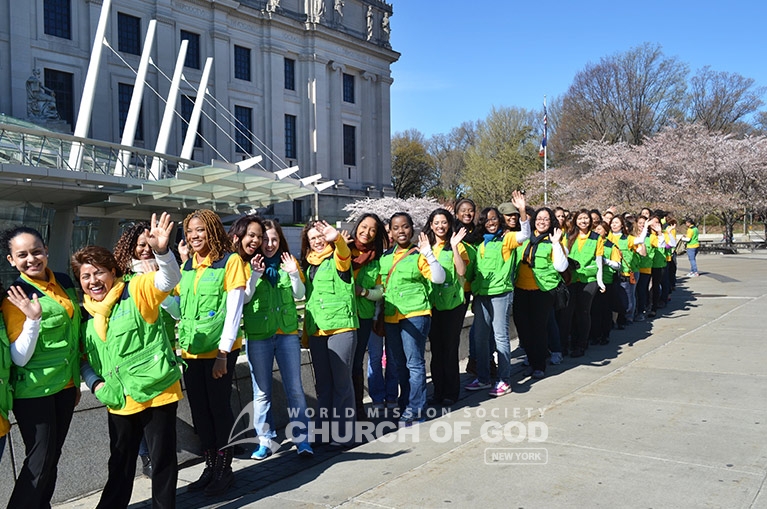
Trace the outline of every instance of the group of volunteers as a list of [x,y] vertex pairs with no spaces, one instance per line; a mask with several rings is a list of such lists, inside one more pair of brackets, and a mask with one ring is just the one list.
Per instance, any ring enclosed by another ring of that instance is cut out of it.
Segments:
[[[664,306],[675,283],[676,220],[660,211],[643,210],[639,216],[582,209],[571,215],[562,208],[531,210],[523,193],[514,192],[510,202],[477,211],[474,202],[465,198],[449,208],[435,208],[418,234],[412,216],[401,211],[384,220],[371,212],[361,216],[349,233],[320,220],[302,230],[300,252],[294,257],[278,222],[251,215],[241,216],[226,230],[219,216],[206,208],[189,214],[183,221],[183,238],[175,254],[170,243],[175,230],[168,213],[126,227],[113,251],[95,245],[82,248],[71,257],[71,270],[82,291],[81,300],[69,275],[48,269],[48,248],[38,230],[23,226],[5,231],[0,240],[19,276],[3,296],[0,330],[0,456],[9,430],[8,413],[13,410],[26,453],[7,507],[48,507],[55,488],[60,455],[80,394],[80,380],[107,407],[110,456],[99,508],[128,507],[139,455],[151,469],[153,507],[175,507],[177,477],[176,416],[183,378],[194,427],[201,443],[204,465],[201,476],[187,487],[213,497],[225,493],[233,483],[231,434],[236,421],[230,404],[234,367],[244,343],[254,388],[253,418],[259,442],[251,457],[260,461],[273,453],[276,434],[271,412],[273,363],[277,362],[290,411],[292,438],[299,456],[310,457],[318,441],[345,448],[354,442],[353,423],[366,417],[363,403],[365,371],[374,408],[392,408],[402,426],[425,420],[427,405],[452,406],[460,395],[459,350],[461,330],[470,302],[474,313],[468,370],[476,377],[465,390],[487,390],[496,397],[511,393],[511,316],[533,378],[544,377],[547,360],[558,365],[564,356],[581,357],[589,344],[607,343],[611,329],[653,316]],[[317,407],[311,428],[301,378],[301,344],[309,348],[315,376]],[[690,219],[684,238],[694,277],[698,230]],[[430,342],[433,395],[427,399],[426,341]],[[335,433],[312,437],[310,429],[332,429]],[[302,327],[296,300],[305,300]]]

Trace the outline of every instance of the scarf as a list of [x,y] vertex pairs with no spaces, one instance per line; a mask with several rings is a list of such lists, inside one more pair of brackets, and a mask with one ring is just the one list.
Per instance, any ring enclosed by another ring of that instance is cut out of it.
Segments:
[[89,295],[85,294],[83,303],[84,307],[93,317],[95,330],[102,341],[106,342],[106,336],[109,318],[113,308],[116,303],[120,298],[124,289],[126,283],[121,279],[115,279],[114,285],[103,300],[99,302],[92,299]]
[[494,241],[501,238],[504,234],[503,230],[499,228],[499,230],[495,233],[485,233],[483,234],[484,244],[486,245],[490,242]]
[[333,244],[328,243],[322,252],[318,252],[311,250],[306,256],[306,260],[310,265],[319,266],[322,262],[333,254],[334,248]]
[[527,264],[533,269],[535,265],[535,253],[540,242],[548,237],[548,232],[544,232],[532,237],[529,242],[524,251],[522,259],[522,262]]
[[264,276],[271,285],[275,287],[278,281],[279,277],[279,270],[281,263],[281,256],[283,252],[279,251],[272,256],[273,257],[265,258],[264,261],[265,269]]
[[355,239],[354,242],[354,246],[358,252],[358,256],[353,256],[352,261],[352,267],[355,272],[367,263],[375,259],[375,250],[370,248],[366,245],[362,243]]

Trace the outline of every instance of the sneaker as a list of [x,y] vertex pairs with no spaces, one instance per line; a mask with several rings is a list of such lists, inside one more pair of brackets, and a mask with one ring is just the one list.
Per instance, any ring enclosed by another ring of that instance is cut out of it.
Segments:
[[469,384],[465,386],[465,390],[470,391],[475,391],[487,389],[491,388],[493,386],[489,383],[484,383],[479,381],[479,379],[475,379],[474,381]]
[[641,313],[635,317],[635,321],[638,322],[644,322],[646,318],[645,317],[644,313]]
[[546,376],[545,375],[544,371],[540,370],[534,370],[531,375],[532,378],[538,379],[542,379]]
[[699,273],[695,272],[696,273],[692,273],[692,277],[699,277]]
[[490,396],[497,397],[502,396],[508,394],[512,392],[510,385],[503,381],[499,381],[488,393]]
[[550,361],[552,365],[558,365],[562,362],[563,358],[562,353],[560,352],[552,352]]
[[686,277],[694,277],[695,275],[695,273],[693,272],[688,272],[686,275]]
[[647,317],[652,318],[656,317],[657,314],[656,311],[650,311],[647,315]]
[[524,366],[528,366],[530,365],[529,360],[526,354],[524,358],[523,357],[522,365]]
[[297,452],[300,457],[308,458],[313,456],[314,452],[311,446],[308,442],[303,442],[297,445]]
[[251,454],[251,459],[257,460],[262,460],[270,456],[272,453],[271,449],[265,445],[261,445]]

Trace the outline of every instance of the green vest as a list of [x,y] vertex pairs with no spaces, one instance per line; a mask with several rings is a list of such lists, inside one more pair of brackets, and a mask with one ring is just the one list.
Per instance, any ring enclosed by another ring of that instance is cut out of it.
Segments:
[[350,328],[355,329],[359,327],[354,289],[354,281],[350,269],[348,273],[348,282],[343,280],[336,267],[335,257],[331,256],[316,266],[310,265],[307,271],[306,288],[305,329],[310,337],[320,330],[326,331]]
[[569,255],[570,258],[579,262],[580,267],[573,272],[572,282],[580,282],[587,283],[596,281],[597,268],[596,261],[596,251],[599,235],[592,231],[583,244],[582,249],[578,250],[579,239],[576,238]]
[[622,256],[621,265],[622,263],[622,273],[627,274],[637,272],[639,269],[640,256],[634,251],[633,246],[629,246],[629,235],[622,234],[618,239],[617,245],[621,252]]
[[273,336],[276,332],[278,327],[277,322],[277,318],[273,311],[276,291],[263,275],[257,281],[254,293],[250,301],[243,306],[243,324],[246,340],[262,340]]
[[463,286],[459,280],[455,267],[454,258],[454,254],[452,250],[442,249],[438,258],[440,265],[444,268],[446,276],[445,281],[441,284],[431,283],[431,290],[430,295],[432,307],[440,311],[445,311],[454,309],[463,304],[464,300],[464,295]]
[[179,322],[179,345],[190,354],[202,354],[216,349],[220,341],[226,319],[226,293],[224,289],[225,272],[228,259],[232,256],[240,256],[232,253],[227,253],[223,258],[215,262],[209,267],[205,268],[197,284],[197,292],[194,291],[196,271],[192,266],[191,258],[183,265],[180,286],[180,300],[181,318]]
[[467,268],[465,276],[465,280],[471,283],[474,279],[476,270],[477,246],[466,242],[462,242],[469,258],[469,262]]
[[647,245],[648,259],[650,256],[652,260],[651,265],[652,268],[662,268],[667,265],[665,249],[658,247],[652,247],[650,244],[650,235],[647,236],[646,243]]
[[[176,337],[176,321],[171,314],[164,309],[160,309],[160,318],[165,329],[167,335],[172,345],[175,345]],[[123,276],[123,280],[127,283],[134,277],[138,274],[131,273]]]
[[290,276],[291,275],[280,268],[277,285],[273,290],[273,296],[274,314],[276,318],[277,326],[277,330],[287,334],[297,331],[299,322]]
[[[534,266],[531,268],[534,279],[540,290],[545,291],[550,291],[557,287],[563,279],[559,272],[555,269],[552,260],[552,242],[547,238],[538,243],[533,255]],[[521,246],[517,248],[517,258],[522,262],[525,250],[530,243],[530,239],[527,239]]]
[[12,408],[12,389],[10,383],[11,364],[12,364],[10,353],[10,344],[6,329],[4,320],[0,319],[0,415],[7,420],[9,413]]
[[653,255],[655,248],[650,245],[651,241],[650,241],[649,235],[645,238],[644,242],[646,250],[646,256],[639,255],[639,268],[644,269],[651,268],[653,263]]
[[118,410],[124,407],[126,394],[139,403],[146,402],[159,395],[182,377],[181,367],[160,317],[152,324],[146,322],[140,313],[131,294],[131,282],[125,284],[120,300],[116,302],[111,311],[105,342],[99,337],[94,325],[94,321],[90,315],[85,316],[83,331],[85,352],[92,368],[106,383],[94,395],[110,409]]
[[471,289],[474,294],[491,296],[503,294],[513,290],[512,271],[514,267],[516,256],[511,256],[504,261],[502,251],[504,237],[477,247],[475,269]]
[[[603,276],[602,274],[603,283],[606,285],[613,283],[614,279],[615,271],[605,263],[603,263]],[[604,244],[604,249],[603,260],[611,260],[612,251],[615,247],[614,243],[608,239],[605,239]]]
[[430,283],[419,270],[418,263],[420,253],[416,250],[400,259],[389,276],[390,269],[393,267],[395,247],[390,249],[380,258],[380,274],[385,286],[384,302],[385,306],[384,311],[385,316],[394,316],[398,313],[405,315],[420,311],[431,310],[431,305],[429,299]]
[[699,247],[699,229],[695,226],[689,227],[691,233],[689,239],[690,239],[687,243],[687,248],[695,248]]
[[21,287],[29,298],[36,294],[42,308],[42,317],[40,331],[34,353],[27,364],[22,367],[13,365],[11,378],[16,399],[36,398],[55,394],[63,389],[72,381],[78,386],[80,381],[79,368],[79,340],[81,313],[74,285],[69,277],[62,273],[54,273],[57,283],[67,294],[74,308],[73,318],[70,318],[65,308],[42,291],[38,284],[20,277],[14,284]]
[[[376,282],[380,271],[380,261],[376,259],[364,264],[359,270],[355,278],[356,284],[363,288],[370,290],[376,286]],[[356,296],[359,318],[364,319],[370,319],[375,318],[376,303],[362,296]]]

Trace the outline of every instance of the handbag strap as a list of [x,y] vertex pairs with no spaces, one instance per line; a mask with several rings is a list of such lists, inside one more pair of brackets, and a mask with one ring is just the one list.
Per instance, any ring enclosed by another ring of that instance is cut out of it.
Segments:
[[383,286],[387,286],[390,276],[391,276],[394,269],[398,263],[415,252],[417,250],[415,246],[406,253],[400,258],[393,262],[393,263],[387,274],[386,280]]

